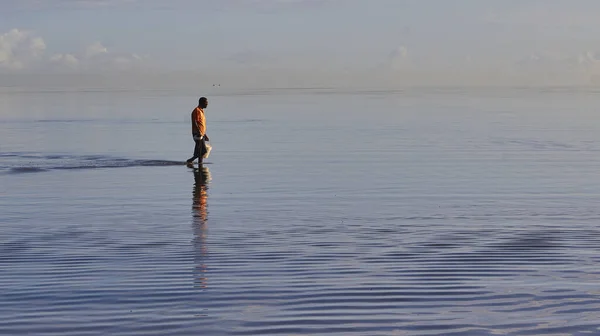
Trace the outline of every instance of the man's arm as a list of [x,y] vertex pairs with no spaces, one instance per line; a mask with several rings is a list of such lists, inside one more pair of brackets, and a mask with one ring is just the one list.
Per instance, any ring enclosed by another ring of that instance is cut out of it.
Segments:
[[203,135],[202,130],[206,130],[205,119],[203,112],[197,112],[197,125],[199,130],[201,134],[201,137],[205,137],[206,139],[206,134],[204,134]]
[[204,136],[204,134],[202,134],[202,130],[204,129],[204,124],[202,118],[198,117],[197,120],[197,126],[201,136]]

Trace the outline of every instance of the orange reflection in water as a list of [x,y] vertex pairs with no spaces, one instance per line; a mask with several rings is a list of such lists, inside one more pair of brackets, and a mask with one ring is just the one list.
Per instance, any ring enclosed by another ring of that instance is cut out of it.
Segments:
[[204,288],[208,287],[206,273],[206,259],[208,252],[206,244],[208,212],[207,206],[208,196],[208,185],[211,178],[210,173],[207,167],[201,166],[194,169],[194,186],[192,194],[193,196],[192,208],[194,239],[193,243],[195,252],[195,282],[197,287]]

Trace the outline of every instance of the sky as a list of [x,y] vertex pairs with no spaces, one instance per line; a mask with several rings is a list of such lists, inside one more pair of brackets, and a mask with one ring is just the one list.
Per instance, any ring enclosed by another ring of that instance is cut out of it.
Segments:
[[9,79],[19,75],[54,74],[132,74],[168,73],[181,75],[200,74],[208,82],[287,84],[379,83],[383,85],[404,84],[494,83],[585,84],[595,83],[600,72],[600,2],[595,0],[169,0],[1,0],[0,5],[0,74]]

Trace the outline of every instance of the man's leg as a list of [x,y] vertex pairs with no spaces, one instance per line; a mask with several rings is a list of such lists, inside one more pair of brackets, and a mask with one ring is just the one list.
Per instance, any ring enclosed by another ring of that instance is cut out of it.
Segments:
[[202,139],[198,142],[198,150],[195,154],[198,158],[198,162],[200,166],[203,162],[203,157],[206,152],[206,148],[205,141],[206,140]]
[[192,157],[189,159],[187,161],[188,164],[193,163],[194,160],[198,158],[201,160],[201,155],[197,155],[202,152],[201,141],[202,140],[195,140],[195,144],[193,157]]

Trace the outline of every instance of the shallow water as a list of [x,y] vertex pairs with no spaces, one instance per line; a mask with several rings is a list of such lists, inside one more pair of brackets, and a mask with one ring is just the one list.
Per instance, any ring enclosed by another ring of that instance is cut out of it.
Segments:
[[600,178],[600,119],[596,114],[600,96],[594,91],[478,90],[416,90],[389,92],[264,92],[249,94],[212,93],[207,116],[213,152],[202,169],[191,170],[181,163],[193,153],[188,119],[196,97],[150,92],[0,93],[0,334],[12,335],[436,335],[600,335],[600,293],[598,289],[600,253]]

